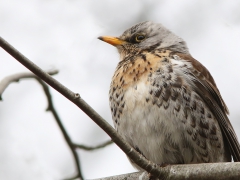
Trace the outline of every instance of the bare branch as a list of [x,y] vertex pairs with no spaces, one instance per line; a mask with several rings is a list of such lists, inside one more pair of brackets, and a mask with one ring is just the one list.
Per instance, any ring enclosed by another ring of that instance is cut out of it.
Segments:
[[[193,171],[198,172],[198,175],[207,171],[210,175],[214,171],[210,171],[216,166],[213,164],[209,164],[201,165],[203,164],[189,165],[177,165],[167,166],[163,168],[159,167],[158,165],[147,160],[126,142],[123,139],[115,130],[111,125],[110,125],[95,111],[82,99],[81,99],[79,94],[73,92],[64,86],[56,80],[47,74],[43,71],[14,48],[2,38],[0,36],[0,46],[26,67],[60,93],[76,105],[81,109],[112,138],[112,141],[116,143],[126,154],[131,160],[143,169],[155,176],[163,180],[168,179],[174,179],[176,177],[179,179],[183,179],[182,169],[189,174]],[[232,173],[231,179],[235,179],[239,178],[240,174],[240,170],[239,163],[223,163],[218,166],[226,167],[225,174]],[[212,176],[212,178],[206,178],[209,179],[216,179],[215,176],[217,174],[222,174],[222,172],[215,171],[217,173]],[[185,178],[192,179],[196,179],[194,175],[189,178],[185,174]],[[234,168],[234,172],[229,170]],[[217,167],[216,170],[219,168],[221,167]]]
[[[170,166],[170,173],[166,180],[187,180],[185,179],[192,180],[239,180],[240,174],[240,162],[233,163],[227,162],[229,163],[212,163],[198,164],[194,164],[176,165]],[[123,180],[121,179],[134,180],[138,179],[145,180],[149,180],[149,174],[145,172],[136,172],[138,173],[133,173],[116,176],[109,177],[97,179],[94,180]]]
[[[63,134],[64,138],[68,145],[73,155],[77,169],[77,173],[74,177],[70,178],[68,178],[68,180],[72,179],[76,179],[78,178],[83,179],[83,178],[80,166],[79,158],[76,151],[75,150],[75,146],[69,136],[63,125],[59,116],[53,104],[52,97],[50,93],[48,85],[42,81],[39,77],[34,74],[29,72],[30,73],[21,73],[15,74],[8,76],[1,81],[0,84],[0,97],[9,84],[13,82],[17,82],[22,79],[31,78],[35,79],[39,82],[42,87],[47,98],[48,104],[47,111],[50,111],[53,115],[60,129]],[[57,70],[53,70],[48,72],[49,75],[53,75],[58,73],[58,71]]]
[[[38,77],[34,74],[30,72],[26,72],[22,73],[17,73],[6,77],[0,81],[0,100],[2,100],[2,95],[5,90],[9,85],[10,84],[13,82],[17,82],[21,79],[31,78],[35,78]],[[51,70],[46,72],[50,75],[54,75],[58,73],[58,71],[56,70]]]
[[82,99],[78,93],[73,92],[53,78],[32,62],[12,46],[1,37],[0,38],[0,46],[17,60],[49,85],[60,93],[80,108],[84,112],[97,124],[112,138],[112,141],[116,143],[126,154],[129,158],[133,160],[136,164],[156,177],[160,177],[162,178],[166,177],[169,173],[170,169],[167,167],[161,168],[156,164],[149,161],[141,155],[124,140],[116,131],[113,127],[109,124],[93,109]]
[[99,145],[91,147],[91,146],[82,145],[78,144],[74,144],[75,147],[83,150],[90,151],[99,149],[107,146],[113,143],[114,142],[110,140],[108,141],[103,143]]

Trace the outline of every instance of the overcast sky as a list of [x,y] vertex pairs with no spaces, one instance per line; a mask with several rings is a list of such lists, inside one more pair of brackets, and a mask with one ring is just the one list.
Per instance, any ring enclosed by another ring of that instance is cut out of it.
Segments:
[[[0,35],[36,64],[45,70],[57,69],[61,72],[54,77],[73,91],[80,93],[81,97],[87,102],[103,117],[112,125],[108,99],[108,92],[111,79],[119,58],[116,48],[96,39],[101,35],[109,35],[118,36],[126,29],[139,22],[147,20],[161,23],[186,41],[193,57],[197,59],[210,70],[230,111],[230,119],[239,137],[240,137],[239,106],[240,98],[239,94],[240,84],[240,1],[230,0],[226,1],[220,0],[197,0],[193,1],[185,0],[180,1],[176,0],[155,1],[151,0],[124,0],[120,1],[104,0],[99,1],[89,0],[82,1],[78,0],[7,0],[0,0]],[[65,178],[73,175],[75,171],[74,162],[71,154],[51,114],[45,111],[47,104],[46,99],[40,86],[33,80],[24,80],[18,83],[11,84],[3,95],[4,101],[0,102],[0,179],[13,180],[56,180]],[[82,112],[76,106],[69,102],[55,91],[51,89],[56,108],[66,128],[75,143],[90,145],[96,145],[110,138]],[[130,164],[122,151],[116,145],[111,145],[103,149],[91,152],[78,151],[81,163],[82,171],[86,179],[97,178],[116,175],[135,171]],[[0,48],[0,79],[12,74],[20,72],[27,72],[27,69],[20,64]]]

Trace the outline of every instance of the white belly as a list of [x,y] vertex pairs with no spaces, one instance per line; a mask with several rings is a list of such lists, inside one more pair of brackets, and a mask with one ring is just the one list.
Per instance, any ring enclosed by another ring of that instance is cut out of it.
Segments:
[[[179,161],[176,156],[172,156],[169,154],[166,157],[166,153],[178,153],[179,155],[178,148],[179,148],[178,144],[182,141],[181,132],[184,128],[180,127],[181,123],[176,122],[176,116],[173,112],[173,107],[169,106],[167,111],[162,104],[160,108],[156,105],[152,104],[151,96],[149,94],[149,90],[145,83],[141,82],[135,87],[130,87],[125,93],[124,99],[126,99],[125,103],[126,103],[121,117],[119,121],[119,125],[117,127],[118,132],[135,148],[138,148],[146,158],[156,163],[174,163],[177,161]],[[146,98],[150,98],[147,103]],[[174,146],[175,147],[170,146],[169,143]]]

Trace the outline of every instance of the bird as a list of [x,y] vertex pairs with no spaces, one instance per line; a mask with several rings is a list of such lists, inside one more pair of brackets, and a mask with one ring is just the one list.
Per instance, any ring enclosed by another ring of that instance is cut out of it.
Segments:
[[[240,147],[239,142],[233,127],[228,117],[229,111],[220,93],[212,76],[206,67],[191,56],[185,41],[163,26],[162,24],[149,21],[145,21],[137,24],[128,29],[119,37],[107,36],[100,36],[99,39],[116,47],[120,56],[120,60],[116,68],[110,85],[109,96],[110,108],[115,129],[136,151],[147,159],[161,166],[175,164],[189,164],[240,161]],[[130,160],[137,169],[142,170],[135,163]]]

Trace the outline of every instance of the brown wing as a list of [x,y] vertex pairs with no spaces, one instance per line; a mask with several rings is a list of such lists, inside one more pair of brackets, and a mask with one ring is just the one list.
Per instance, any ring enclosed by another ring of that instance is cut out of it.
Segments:
[[193,58],[189,55],[183,54],[176,54],[182,59],[191,62],[194,68],[190,69],[189,74],[189,75],[193,77],[192,80],[195,86],[195,90],[201,97],[205,102],[211,110],[218,121],[219,124],[223,133],[223,134],[227,141],[232,155],[235,162],[240,161],[240,145],[237,138],[236,134],[227,116],[228,112],[228,109],[222,98],[218,89],[214,81],[214,80],[208,70],[199,62]]

